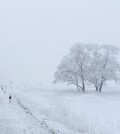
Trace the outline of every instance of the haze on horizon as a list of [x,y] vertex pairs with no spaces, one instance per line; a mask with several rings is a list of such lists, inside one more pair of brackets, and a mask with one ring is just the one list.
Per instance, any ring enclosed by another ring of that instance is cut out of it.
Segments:
[[54,73],[57,67],[64,55],[68,53],[70,47],[77,42],[92,43],[92,42],[100,44],[111,44],[119,46],[120,44],[120,8],[120,1],[118,0],[70,0],[62,0],[58,1],[54,0],[33,0],[23,0],[19,1],[15,0],[5,0],[0,2],[0,77],[1,83],[12,80],[15,81],[25,81],[33,83],[42,83],[46,86],[52,84],[54,77]]

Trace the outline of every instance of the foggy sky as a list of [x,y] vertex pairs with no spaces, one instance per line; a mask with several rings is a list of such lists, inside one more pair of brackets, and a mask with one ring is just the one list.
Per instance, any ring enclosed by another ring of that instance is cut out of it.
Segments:
[[13,80],[14,81],[28,81],[32,83],[37,83],[41,82],[44,85],[51,85],[53,81],[55,71],[57,66],[60,62],[64,55],[68,53],[70,47],[77,42],[92,43],[107,44],[120,45],[120,0],[58,0],[60,1],[54,0],[1,0],[0,3],[0,79],[1,83],[7,81]]

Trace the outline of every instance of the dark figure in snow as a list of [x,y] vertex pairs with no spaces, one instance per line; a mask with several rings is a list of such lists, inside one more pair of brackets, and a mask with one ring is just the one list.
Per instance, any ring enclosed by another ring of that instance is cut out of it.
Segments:
[[9,103],[11,103],[11,99],[12,99],[11,95],[9,95]]
[[3,85],[2,87],[2,92],[3,90]]

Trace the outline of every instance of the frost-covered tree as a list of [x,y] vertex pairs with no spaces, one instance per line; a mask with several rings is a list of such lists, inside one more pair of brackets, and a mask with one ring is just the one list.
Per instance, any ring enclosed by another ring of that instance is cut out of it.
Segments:
[[107,81],[112,80],[116,81],[119,80],[120,69],[120,65],[117,60],[117,56],[119,51],[119,48],[111,45],[103,45],[91,44],[87,44],[77,43],[79,44],[75,44],[70,50],[70,52],[68,56],[64,57],[62,61],[58,67],[56,72],[55,75],[55,82],[62,81],[60,82],[64,82],[68,84],[72,84],[76,85],[78,90],[82,89],[82,91],[85,91],[85,83],[88,82],[89,82],[95,86],[96,90],[97,91],[101,92],[103,86]]
[[102,88],[106,81],[107,82],[108,80],[112,80],[116,81],[119,80],[120,66],[118,62],[117,63],[117,59],[116,55],[117,57],[119,50],[119,48],[111,45],[105,45],[99,46],[95,45],[91,50],[92,53],[91,58],[91,64],[89,70],[88,81],[89,81],[95,86],[96,90],[97,91],[101,92]]
[[90,60],[89,57],[89,48],[87,44],[78,44],[80,43],[76,44],[70,49],[70,52],[68,56],[64,58],[59,66],[58,65],[57,72],[55,74],[55,79],[56,83],[58,81],[67,82],[67,84],[73,84],[77,86],[78,90],[81,89],[82,89],[83,92],[85,92],[85,83],[87,78],[86,78],[88,74],[88,64]]

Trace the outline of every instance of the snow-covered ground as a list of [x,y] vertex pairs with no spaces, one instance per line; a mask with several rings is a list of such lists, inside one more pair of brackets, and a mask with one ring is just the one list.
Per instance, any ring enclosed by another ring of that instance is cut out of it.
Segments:
[[12,95],[14,99],[12,100],[12,104],[9,104],[7,99],[9,94],[4,95],[1,91],[0,98],[0,131],[3,134],[15,134],[13,133],[22,134],[27,134],[31,133],[36,134],[42,134],[46,133],[61,134],[120,134],[120,92],[116,91],[112,92],[108,92],[98,93],[92,92],[81,94],[83,93],[71,92],[57,91],[51,90],[53,91],[47,90],[32,90],[29,89],[25,90],[16,90],[12,91]]
[[0,134],[38,134],[42,133],[45,134],[49,134],[49,131],[48,130],[43,128],[41,124],[40,126],[40,123],[35,120],[34,119],[33,117],[28,114],[22,109],[21,109],[16,100],[12,95],[12,99],[13,98],[11,103],[9,103],[8,97],[9,96],[0,92]]
[[[65,126],[58,122],[56,122],[47,117],[45,113],[40,109],[39,110],[40,103],[39,105],[40,100],[39,98],[38,103],[34,101],[33,100],[38,96],[36,96],[37,94],[32,95],[32,91],[30,94],[22,91],[21,92],[9,91],[8,90],[5,94],[4,92],[0,90],[0,134],[73,134],[74,132],[73,130],[69,129]],[[12,99],[11,104],[9,101],[9,95],[12,95]],[[76,132],[75,134],[81,134]],[[47,99],[45,98],[43,97],[43,99]]]

